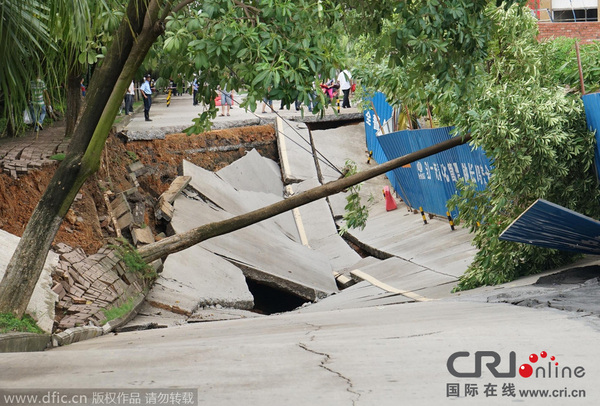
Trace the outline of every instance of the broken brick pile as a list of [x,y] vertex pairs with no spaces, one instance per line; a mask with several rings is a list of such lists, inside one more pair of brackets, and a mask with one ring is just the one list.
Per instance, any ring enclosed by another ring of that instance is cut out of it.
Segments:
[[103,309],[120,306],[131,298],[139,296],[145,288],[145,282],[139,275],[127,271],[123,262],[118,257],[114,250],[107,247],[100,249],[95,255],[87,256],[81,248],[74,249],[66,244],[58,243],[54,250],[60,255],[59,264],[53,272],[54,285],[52,290],[58,294],[57,313],[65,315],[58,321],[58,329],[62,330],[91,323],[99,327],[105,319]]
[[42,131],[38,137],[31,135],[26,137],[14,138],[3,140],[0,144],[0,165],[3,171],[15,178],[26,173],[31,170],[38,169],[46,164],[56,163],[56,161],[50,159],[50,156],[65,152],[68,146],[69,140],[65,140],[63,132],[46,133]]

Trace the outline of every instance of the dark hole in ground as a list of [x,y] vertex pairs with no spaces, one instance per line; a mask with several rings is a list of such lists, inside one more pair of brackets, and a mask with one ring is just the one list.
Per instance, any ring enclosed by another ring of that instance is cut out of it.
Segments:
[[295,309],[305,303],[306,300],[294,295],[248,279],[246,281],[250,291],[254,297],[254,303],[255,303],[253,311],[263,314],[270,314],[290,311]]
[[534,284],[540,286],[547,286],[559,284],[578,284],[586,282],[588,280],[595,278],[600,277],[600,266],[596,265],[588,266],[571,269],[558,273],[542,277]]
[[363,121],[362,117],[361,119],[356,119],[336,120],[328,121],[310,122],[306,122],[308,129],[312,131],[315,130],[324,130],[336,128],[348,125],[355,124],[359,123]]

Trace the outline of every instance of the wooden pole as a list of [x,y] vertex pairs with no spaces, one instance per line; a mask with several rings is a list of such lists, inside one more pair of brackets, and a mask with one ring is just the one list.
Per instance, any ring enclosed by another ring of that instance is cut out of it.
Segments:
[[376,111],[373,101],[371,101],[371,104],[377,121],[382,134],[384,134],[384,130],[381,124],[380,119]]
[[579,45],[578,39],[575,43],[577,60],[580,79],[581,92],[583,96],[584,95],[586,94],[585,89],[583,74],[582,66],[581,61]]
[[140,247],[138,251],[144,261],[150,263],[155,260],[183,250],[211,238],[229,233],[246,227],[298,207],[345,190],[352,186],[418,160],[466,143],[471,140],[471,134],[458,136],[434,145],[394,159],[368,170],[336,180],[298,194],[263,208],[228,219],[208,224],[162,239],[157,242]]
[[428,118],[430,122],[430,128],[434,129],[434,125],[433,120],[429,103],[427,103],[427,108]]

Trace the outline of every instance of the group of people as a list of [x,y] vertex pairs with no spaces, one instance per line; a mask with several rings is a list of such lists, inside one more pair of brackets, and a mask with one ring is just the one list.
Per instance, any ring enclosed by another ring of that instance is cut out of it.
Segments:
[[[46,107],[45,98],[47,94],[46,86],[43,80],[38,76],[35,81],[31,81],[31,89],[32,97],[29,111],[35,132],[43,129],[43,124],[46,114]],[[343,92],[343,97],[342,108],[350,108],[350,92],[355,89],[352,76],[348,70],[344,69],[338,74],[336,82],[332,79],[320,85],[323,92],[332,100],[338,95],[338,89]],[[151,82],[153,77],[148,73],[144,78],[143,82],[139,89],[144,103],[144,113],[145,121],[152,121],[149,114],[152,103],[153,86]],[[220,116],[230,115],[230,109],[233,103],[232,92],[225,87],[218,86],[217,91],[219,93],[221,102],[221,112]],[[125,106],[125,116],[133,112],[133,104],[135,92],[135,85],[133,80],[129,86],[124,98]],[[199,85],[197,76],[195,73],[192,85],[193,105],[198,105],[198,99]],[[264,114],[267,106],[273,111],[272,100],[265,97],[263,101],[263,106],[262,111]],[[81,80],[80,86],[82,97],[85,97],[86,91],[83,78]],[[171,91],[175,86],[174,81],[170,79],[169,84]],[[308,109],[312,111],[314,97],[311,97],[311,104]],[[295,106],[297,111],[300,107],[300,102],[296,101]],[[280,108],[283,109],[283,101]]]
[[350,108],[350,93],[355,87],[352,77],[351,73],[346,68],[338,74],[336,82],[332,79],[330,79],[321,85],[321,88],[331,101],[338,96],[340,89],[343,94],[342,108]]
[[[330,79],[320,84],[320,87],[324,94],[328,97],[331,103],[338,95],[340,89],[343,93],[343,97],[342,108],[351,108],[350,99],[350,95],[351,91],[354,91],[356,85],[352,79],[352,76],[348,69],[343,69],[338,75],[336,80]],[[263,100],[262,113],[266,113],[267,105],[271,111],[273,111],[273,102],[267,95]],[[309,94],[310,101],[308,107],[310,112],[313,110],[313,104],[316,98],[316,93]],[[301,103],[297,99],[295,102],[295,107],[297,111],[300,109]],[[280,110],[284,108],[283,100],[280,106]]]

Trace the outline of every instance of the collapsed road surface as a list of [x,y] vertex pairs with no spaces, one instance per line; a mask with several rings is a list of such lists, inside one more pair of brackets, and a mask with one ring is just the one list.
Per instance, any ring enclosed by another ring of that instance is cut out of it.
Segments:
[[[445,222],[434,218],[427,225],[400,203],[398,210],[387,213],[379,197],[385,178],[365,183],[362,192],[377,197],[366,229],[351,234],[373,253],[386,253],[385,258],[361,258],[352,250],[336,255],[344,247],[327,236],[343,208],[343,197],[337,196],[299,208],[297,215],[303,220],[305,239],[290,224],[290,217],[274,220],[261,227],[262,235],[251,234],[247,238],[265,240],[274,232],[328,260],[328,265],[359,281],[355,285],[294,311],[263,317],[247,317],[248,296],[245,290],[230,292],[240,306],[226,311],[206,302],[194,312],[199,319],[239,318],[234,320],[189,324],[166,329],[118,333],[40,353],[3,354],[1,364],[2,395],[51,391],[88,396],[87,404],[109,397],[148,399],[148,394],[173,391],[196,404],[225,405],[281,404],[286,405],[440,405],[450,400],[475,404],[504,404],[515,402],[534,405],[598,404],[600,392],[597,388],[599,323],[595,308],[578,306],[569,312],[547,307],[516,306],[530,290],[540,297],[561,297],[559,286],[567,280],[570,288],[593,289],[594,273],[574,278],[543,279],[537,286],[538,275],[503,285],[456,294],[450,292],[474,253],[465,230],[451,231]],[[225,216],[256,203],[255,198],[265,192],[243,190],[233,167],[218,179],[187,164],[190,175],[205,179],[175,201],[175,231],[193,221],[200,221],[210,214]],[[232,247],[244,240],[237,236],[235,242],[213,242],[202,246],[185,262],[187,281],[205,276],[197,266],[201,261],[207,269],[247,264],[257,276],[258,262],[265,253],[245,249],[246,257],[235,257]],[[365,155],[359,127],[353,126],[341,129],[311,132],[315,147],[337,167],[348,157],[363,165]],[[294,178],[291,193],[320,181],[296,155],[282,171]],[[182,292],[177,306],[200,306]],[[243,283],[243,278],[235,270],[224,283]],[[253,168],[269,164],[249,154]],[[164,317],[166,310],[156,310],[142,318]],[[320,168],[323,177],[336,176],[332,168]],[[235,191],[220,183],[226,178]],[[249,247],[259,250],[255,241],[249,241]],[[289,136],[303,138],[301,130]],[[598,262],[592,257],[585,265]]]

